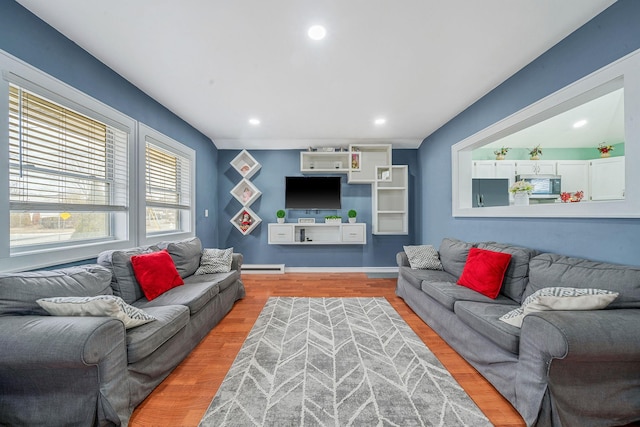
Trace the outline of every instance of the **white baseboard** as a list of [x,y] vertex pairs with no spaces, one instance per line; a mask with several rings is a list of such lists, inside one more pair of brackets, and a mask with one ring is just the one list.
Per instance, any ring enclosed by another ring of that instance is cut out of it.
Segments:
[[284,274],[285,270],[285,264],[242,264],[241,269],[242,274]]
[[286,267],[284,272],[297,273],[351,273],[355,272],[368,273],[398,273],[398,267]]

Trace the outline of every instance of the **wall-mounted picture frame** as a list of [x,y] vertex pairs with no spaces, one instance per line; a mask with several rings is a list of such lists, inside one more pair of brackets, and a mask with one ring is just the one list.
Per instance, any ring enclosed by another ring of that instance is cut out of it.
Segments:
[[360,157],[361,153],[357,152],[352,152],[351,155],[351,165],[350,167],[352,171],[360,171],[360,164],[361,166]]

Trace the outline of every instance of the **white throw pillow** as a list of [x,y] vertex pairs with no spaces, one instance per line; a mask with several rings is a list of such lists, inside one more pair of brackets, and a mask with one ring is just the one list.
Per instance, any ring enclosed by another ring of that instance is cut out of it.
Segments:
[[157,319],[142,310],[125,303],[120,297],[109,295],[100,295],[92,297],[60,297],[44,298],[36,300],[39,305],[50,314],[56,316],[77,316],[112,317],[121,320],[124,324],[126,329],[136,327]]
[[439,255],[436,249],[431,245],[420,245],[416,246],[403,246],[404,250],[408,258],[411,269],[420,269],[443,270],[443,267],[439,258]]
[[507,313],[500,318],[500,320],[517,327],[521,327],[524,317],[528,314],[541,311],[562,310],[592,310],[601,309],[607,307],[620,294],[611,291],[598,289],[586,288],[550,287],[538,290],[524,300],[522,306]]
[[195,275],[218,273],[222,273],[231,271],[233,248],[226,249],[204,249],[200,261],[200,265],[194,274]]

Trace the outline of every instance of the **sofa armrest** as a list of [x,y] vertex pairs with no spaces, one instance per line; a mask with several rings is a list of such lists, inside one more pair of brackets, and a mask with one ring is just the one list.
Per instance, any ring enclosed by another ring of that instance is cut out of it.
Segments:
[[129,390],[125,328],[121,321],[106,317],[10,316],[0,317],[0,396],[0,425],[127,425],[132,409],[129,405]]
[[0,365],[27,366],[58,366],[62,364],[66,366],[84,366],[97,364],[107,354],[111,353],[114,349],[125,345],[125,333],[124,326],[121,321],[107,317],[22,316],[8,316],[0,318]]
[[405,266],[409,267],[410,265],[407,254],[404,252],[398,252],[396,256],[396,261],[398,266],[400,267]]
[[232,261],[231,270],[236,270],[241,271],[241,267],[243,263],[243,255],[240,253],[233,253],[232,256]]
[[521,338],[533,334],[538,335],[538,344],[547,351],[549,356],[568,360],[592,362],[603,361],[640,361],[640,309],[614,309],[612,310],[561,311],[547,311],[530,314],[525,317],[521,332]]

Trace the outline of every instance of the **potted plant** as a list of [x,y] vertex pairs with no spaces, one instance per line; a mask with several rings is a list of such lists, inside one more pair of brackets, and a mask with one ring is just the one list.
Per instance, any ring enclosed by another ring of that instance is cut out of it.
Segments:
[[277,222],[280,223],[284,223],[286,214],[285,210],[284,210],[281,209],[276,212]]
[[530,156],[530,160],[539,160],[540,156],[541,154],[542,156],[542,150],[539,144],[532,149],[529,152]]
[[614,150],[614,149],[613,145],[608,145],[604,142],[603,142],[598,145],[597,149],[600,153],[600,157],[604,158],[609,157],[610,157],[610,152]]
[[510,149],[509,147],[503,147],[499,149],[494,151],[494,153],[496,156],[496,160],[504,160],[506,155]]
[[516,182],[509,188],[509,192],[514,193],[514,205],[529,205],[529,197],[533,189],[533,185],[526,181],[522,180]]
[[342,222],[342,218],[341,216],[333,215],[328,215],[330,216],[325,216],[325,223],[332,224],[339,224]]
[[349,223],[355,223],[356,221],[357,211],[352,209],[348,211],[348,219]]

